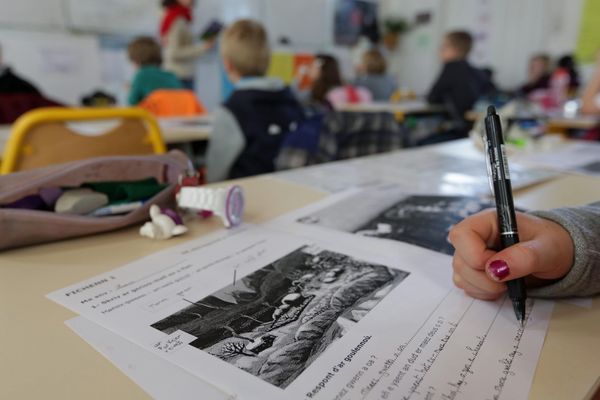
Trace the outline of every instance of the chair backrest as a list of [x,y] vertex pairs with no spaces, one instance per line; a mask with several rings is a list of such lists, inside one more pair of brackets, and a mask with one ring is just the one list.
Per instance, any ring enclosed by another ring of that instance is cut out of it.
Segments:
[[179,90],[161,89],[153,92],[144,99],[138,106],[148,111],[158,117],[172,117],[195,116],[206,114],[207,112],[205,108],[198,99],[193,91],[189,90]]
[[324,122],[324,128],[320,136],[318,162],[327,162],[371,155],[400,149],[404,146],[405,138],[405,130],[396,120],[393,114],[385,112],[335,112],[327,115]]
[[16,93],[14,94],[0,94],[0,124],[12,124],[22,115],[31,110],[44,107],[58,107],[62,105],[37,93]]
[[315,114],[306,117],[296,123],[295,129],[287,133],[283,141],[278,155],[275,161],[276,170],[284,170],[306,166],[315,163],[319,148],[319,143],[321,132],[323,128],[324,114]]
[[57,108],[45,108],[28,112],[16,121],[8,140],[0,168],[2,174],[42,167],[49,165],[101,156],[161,154],[166,152],[166,147],[161,136],[160,129],[155,119],[146,111],[139,108],[111,108],[99,109]]

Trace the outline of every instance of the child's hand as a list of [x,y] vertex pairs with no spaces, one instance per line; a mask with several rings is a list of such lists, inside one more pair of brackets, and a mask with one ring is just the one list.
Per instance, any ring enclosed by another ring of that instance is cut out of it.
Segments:
[[453,263],[454,274],[453,279],[456,286],[462,289],[470,296],[481,299],[494,300],[506,291],[506,281],[521,277],[530,276],[527,283],[536,283],[541,280],[555,280],[564,277],[572,267],[574,254],[573,242],[568,232],[559,225],[551,221],[525,214],[517,213],[517,223],[521,243],[499,252],[491,249],[499,248],[499,236],[496,210],[486,210],[470,217],[458,224],[450,231],[449,239],[455,248]]

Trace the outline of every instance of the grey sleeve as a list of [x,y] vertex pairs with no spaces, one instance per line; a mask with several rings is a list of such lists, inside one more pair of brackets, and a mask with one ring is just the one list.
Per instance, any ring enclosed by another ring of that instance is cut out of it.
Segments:
[[215,112],[213,130],[207,151],[207,179],[210,183],[225,180],[229,177],[229,172],[235,161],[244,148],[246,144],[245,138],[237,121],[231,112],[223,107],[219,107]]
[[600,293],[600,202],[586,206],[574,208],[564,208],[547,211],[535,212],[531,214],[556,222],[562,226],[569,232],[574,244],[574,259],[572,269],[564,278],[547,286],[536,288],[529,291],[532,296],[549,298],[554,297],[588,296]]

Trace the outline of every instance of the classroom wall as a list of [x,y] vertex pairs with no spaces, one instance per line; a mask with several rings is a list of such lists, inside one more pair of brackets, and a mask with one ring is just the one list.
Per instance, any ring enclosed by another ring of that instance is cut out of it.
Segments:
[[402,15],[412,20],[418,12],[431,12],[431,23],[416,28],[403,37],[400,48],[392,55],[392,72],[399,77],[401,83],[411,87],[419,94],[426,94],[440,67],[437,57],[437,50],[444,32],[454,29],[465,29],[477,34],[484,46],[477,48],[472,61],[479,66],[489,66],[495,70],[495,80],[500,87],[508,89],[518,87],[527,76],[527,61],[530,56],[541,51],[557,56],[573,50],[577,41],[583,0],[506,0],[500,1],[484,0],[382,0],[381,14],[383,19],[388,15]]
[[62,0],[62,7],[70,29],[80,31],[108,34],[137,35],[142,34],[151,35],[156,33],[157,25],[155,21],[159,19],[162,11],[158,0]]
[[65,29],[67,25],[63,5],[63,0],[20,0],[16,1],[12,0],[0,0],[0,26],[2,29],[13,28],[24,30],[36,30]]
[[[132,72],[124,52],[124,45],[136,34],[156,33],[160,12],[157,0],[23,0],[16,3],[12,0],[0,0],[0,45],[4,44],[6,59],[50,94],[62,101],[75,104],[84,93],[96,88],[104,87],[124,98]],[[412,20],[417,13],[429,11],[432,16],[430,23],[418,27],[403,37],[399,49],[390,55],[391,72],[399,78],[402,85],[411,87],[419,94],[426,93],[439,70],[436,53],[443,33],[449,29],[464,28],[486,37],[473,60],[478,65],[488,65],[496,70],[496,80],[502,88],[514,88],[526,77],[527,57],[541,50],[557,55],[574,48],[577,40],[583,0],[380,0],[381,16],[402,15]],[[352,74],[350,49],[334,46],[331,42],[333,27],[333,0],[198,0],[195,27],[198,32],[214,17],[228,23],[240,17],[256,18],[266,24],[274,41],[284,34],[292,40],[291,51],[332,51],[342,58],[346,74]],[[198,65],[199,93],[211,109],[219,103],[218,55],[216,51],[201,60]],[[50,54],[54,61],[45,66],[40,59],[41,53]],[[481,21],[487,15],[488,21]]]
[[75,35],[58,31],[39,31],[9,30],[0,28],[0,44],[2,48],[2,58],[20,75],[32,81],[47,97],[65,104],[78,104],[82,94],[87,94],[101,86],[101,73],[100,50],[98,39],[95,35]]

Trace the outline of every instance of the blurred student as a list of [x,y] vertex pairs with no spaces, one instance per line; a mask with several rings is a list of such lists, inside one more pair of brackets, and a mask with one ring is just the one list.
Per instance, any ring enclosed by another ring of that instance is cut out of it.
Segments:
[[571,55],[564,55],[558,60],[556,68],[551,77],[551,81],[556,80],[566,80],[566,85],[570,94],[574,94],[578,89],[580,85],[580,80],[579,75],[574,57]]
[[222,106],[215,111],[213,132],[207,152],[207,177],[210,182],[271,172],[275,169],[274,163],[285,135],[305,116],[302,107],[290,89],[279,79],[265,77],[270,63],[271,55],[266,31],[260,23],[250,20],[240,20],[229,27],[223,34],[221,49],[222,60],[226,73],[235,86],[235,90]]
[[587,84],[583,92],[581,100],[581,110],[583,114],[592,115],[600,115],[600,51],[597,56],[597,62],[595,70],[591,78]]
[[164,48],[164,68],[169,71],[173,72],[182,82],[186,89],[194,90],[194,81],[196,66],[195,62],[212,48],[214,44],[213,40],[200,43],[195,43],[194,36],[191,30],[191,24],[193,20],[193,12],[194,0],[162,0],[161,2],[164,12],[160,28],[160,33],[162,44]]
[[354,86],[363,87],[369,90],[372,95],[374,101],[388,101],[394,92],[398,89],[398,85],[395,79],[391,76],[387,74],[387,63],[384,57],[378,49],[371,49],[364,53],[361,64],[359,67],[359,74],[354,82]]
[[549,88],[551,75],[550,73],[551,61],[550,57],[546,54],[538,54],[531,57],[528,66],[528,81],[520,88],[519,92],[525,96],[537,90],[544,90]]
[[449,112],[457,119],[464,120],[464,116],[467,111],[471,110],[478,98],[493,91],[494,86],[487,75],[479,69],[472,66],[467,60],[473,44],[473,40],[471,34],[465,31],[454,31],[446,34],[439,51],[439,57],[443,64],[442,70],[427,96],[428,103],[444,105],[449,108]]
[[31,83],[13,72],[11,68],[4,64],[2,54],[2,50],[0,47],[0,94],[33,94],[40,95],[40,91]]
[[129,95],[128,101],[130,105],[136,105],[143,101],[147,96],[156,90],[161,89],[182,89],[183,86],[180,80],[172,73],[164,70],[160,67],[162,62],[161,49],[158,43],[152,37],[140,37],[131,42],[128,47],[128,54],[131,61],[136,67],[137,71],[133,79]]
[[309,104],[319,105],[326,109],[335,109],[345,104],[367,103],[372,101],[372,95],[368,89],[347,84],[344,84],[341,74],[339,64],[336,58],[330,55],[324,54],[317,54],[311,73],[311,77],[313,82],[309,97]]
[[579,77],[573,56],[567,55],[560,58],[555,69],[550,78],[549,93],[551,100],[551,105],[555,108],[560,108],[566,101],[575,96],[580,84]]

